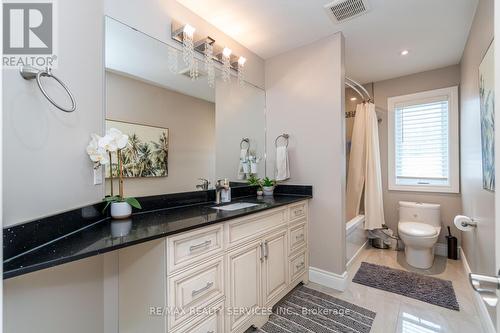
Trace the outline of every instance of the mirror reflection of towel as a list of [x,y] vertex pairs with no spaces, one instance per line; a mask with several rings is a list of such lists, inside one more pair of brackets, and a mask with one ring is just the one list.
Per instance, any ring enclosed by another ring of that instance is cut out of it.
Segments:
[[285,146],[280,146],[276,148],[276,181],[282,181],[286,180],[290,178],[289,161],[287,147]]
[[248,163],[248,149],[246,148],[242,148],[240,152],[240,160],[238,170],[238,179],[243,180],[241,179],[245,179],[246,171],[245,173],[244,163]]

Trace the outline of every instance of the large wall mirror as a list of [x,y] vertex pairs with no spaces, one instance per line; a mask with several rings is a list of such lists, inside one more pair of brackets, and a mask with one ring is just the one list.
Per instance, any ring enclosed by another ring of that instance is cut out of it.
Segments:
[[[119,129],[129,136],[129,145],[124,154],[124,170],[126,195],[141,196],[202,190],[200,178],[208,179],[212,189],[215,180],[225,178],[237,182],[245,182],[249,174],[265,177],[265,91],[247,82],[241,84],[233,74],[229,83],[222,80],[221,71],[216,67],[215,82],[210,85],[201,56],[198,60],[199,77],[191,79],[183,59],[182,46],[173,47],[111,18],[106,17],[105,59],[106,73],[106,127]],[[106,175],[111,176],[108,169]]]

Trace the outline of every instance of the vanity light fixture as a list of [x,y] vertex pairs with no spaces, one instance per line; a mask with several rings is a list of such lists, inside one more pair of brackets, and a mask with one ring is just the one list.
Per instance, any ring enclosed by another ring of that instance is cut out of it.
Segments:
[[242,56],[240,56],[238,60],[237,69],[238,67],[238,81],[240,86],[244,86],[245,83],[244,78],[244,67],[246,62],[246,58]]
[[[212,87],[215,83],[215,67],[216,63],[222,64],[222,78],[224,82],[230,81],[231,77],[231,69],[237,71],[240,84],[244,81],[244,67],[246,63],[246,59],[233,53],[228,47],[221,47],[214,39],[209,36],[205,37],[198,32],[195,34],[196,29],[191,25],[172,20],[171,25],[171,38],[182,45],[183,60],[189,71],[189,75],[193,80],[198,78],[199,74],[198,69],[198,62],[196,59],[196,52],[203,56],[205,69],[208,77],[208,84]],[[176,59],[172,55],[169,58],[169,69],[174,73]],[[188,71],[182,71],[187,74]]]
[[403,56],[405,56],[409,54],[409,51],[405,49],[406,50],[402,50],[400,54]]
[[223,49],[222,56],[222,78],[224,82],[226,82],[230,81],[230,74],[231,64],[230,57],[231,59],[232,50],[226,47]]
[[183,27],[182,33],[183,53],[183,59],[186,66],[188,67],[191,79],[195,80],[198,76],[198,66],[195,58],[194,43],[194,36],[195,28],[188,24]]

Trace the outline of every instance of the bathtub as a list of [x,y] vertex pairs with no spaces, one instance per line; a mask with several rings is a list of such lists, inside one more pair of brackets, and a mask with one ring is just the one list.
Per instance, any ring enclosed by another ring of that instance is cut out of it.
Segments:
[[356,258],[356,257],[366,245],[368,240],[366,231],[364,229],[364,223],[365,219],[364,215],[358,215],[346,223],[346,255],[347,269]]

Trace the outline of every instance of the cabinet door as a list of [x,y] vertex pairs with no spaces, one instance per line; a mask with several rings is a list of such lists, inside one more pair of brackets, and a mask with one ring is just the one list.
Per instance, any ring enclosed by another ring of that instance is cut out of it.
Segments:
[[287,249],[288,245],[287,240],[287,229],[284,229],[272,234],[264,239],[264,261],[263,284],[263,297],[264,305],[267,306],[284,292],[287,287],[288,266]]
[[258,240],[228,253],[228,270],[226,296],[228,310],[227,317],[227,328],[232,331],[241,325],[252,315],[252,311],[260,307],[261,301],[261,271],[262,259],[261,241]]

